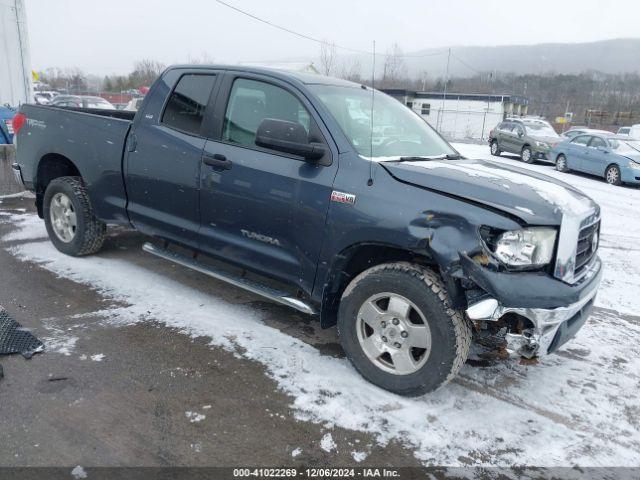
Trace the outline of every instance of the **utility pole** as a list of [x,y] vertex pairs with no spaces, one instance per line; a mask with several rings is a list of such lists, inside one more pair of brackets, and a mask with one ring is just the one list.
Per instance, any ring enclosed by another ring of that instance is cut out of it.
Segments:
[[443,97],[441,109],[440,119],[438,130],[440,132],[442,125],[442,118],[444,114],[445,103],[446,99],[447,92],[447,88],[449,77],[450,60],[451,54],[451,48],[448,49],[448,54],[446,68],[444,87]]

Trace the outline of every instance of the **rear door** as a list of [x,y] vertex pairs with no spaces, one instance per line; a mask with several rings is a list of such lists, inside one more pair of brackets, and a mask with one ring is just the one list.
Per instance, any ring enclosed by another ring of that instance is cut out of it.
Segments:
[[567,145],[567,166],[572,169],[580,171],[584,171],[584,163],[586,159],[588,145],[591,139],[591,135],[578,135]]
[[[247,268],[299,286],[308,292],[312,289],[333,183],[337,170],[337,152],[326,129],[310,103],[299,90],[285,82],[259,75],[227,73],[222,84],[211,136],[205,146],[200,180],[201,190],[201,250]],[[257,146],[255,140],[257,128],[266,117],[300,123],[308,133],[310,141],[323,143],[328,153],[319,162],[311,163],[299,157]]]
[[[140,118],[130,135],[126,168],[126,183],[128,199],[128,211],[131,222],[142,232],[192,246],[196,246],[200,220],[199,201],[199,181],[202,152],[206,141],[202,134],[203,122],[220,72],[199,69],[190,71],[171,70],[167,73],[154,92],[149,93],[154,97],[139,114]],[[166,99],[163,105],[155,100]]]

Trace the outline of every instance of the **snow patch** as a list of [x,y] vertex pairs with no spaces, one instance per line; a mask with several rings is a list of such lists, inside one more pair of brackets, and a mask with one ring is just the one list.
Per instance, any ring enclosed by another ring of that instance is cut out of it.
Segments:
[[302,449],[298,447],[293,450],[291,454],[293,458],[295,458],[299,456],[302,452]]
[[13,194],[0,195],[0,200],[6,199],[19,198],[35,198],[35,196],[33,192],[27,191],[17,193]]
[[86,479],[88,476],[85,470],[82,466],[79,465],[72,469],[71,474],[76,480]]
[[58,329],[53,335],[44,337],[42,339],[46,352],[55,352],[69,357],[74,351],[76,344],[79,339],[77,336],[69,335]]
[[0,222],[5,223],[12,223],[15,227],[15,229],[2,237],[2,240],[6,242],[30,240],[45,238],[48,237],[44,223],[45,222],[35,215],[16,214],[12,214],[7,216],[3,216]]
[[197,423],[202,421],[206,419],[206,415],[198,413],[198,412],[187,411],[186,413],[185,411],[185,416],[188,418],[191,423]]
[[337,446],[332,437],[331,433],[326,433],[323,437],[320,442],[320,446],[324,451],[329,452],[336,449],[338,447]]
[[105,357],[105,355],[101,353],[102,354],[97,354],[93,355],[90,357],[92,361],[97,362],[101,362]]
[[363,461],[367,458],[368,454],[366,452],[354,451],[350,453],[352,454],[351,455],[354,460],[359,463]]

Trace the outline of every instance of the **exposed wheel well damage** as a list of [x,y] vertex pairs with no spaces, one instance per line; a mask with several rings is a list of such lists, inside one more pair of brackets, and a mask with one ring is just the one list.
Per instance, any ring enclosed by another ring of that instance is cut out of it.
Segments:
[[39,216],[43,218],[43,204],[44,192],[51,181],[59,177],[72,176],[81,176],[79,170],[72,161],[63,155],[51,153],[43,156],[39,162],[38,167],[35,185],[36,195],[36,204]]
[[[428,254],[415,252],[393,246],[381,244],[360,244],[349,247],[336,256],[327,282],[324,287],[321,314],[321,327],[327,328],[336,324],[338,307],[342,294],[349,283],[362,272],[374,266],[386,263],[403,261],[430,267],[439,272],[435,261]],[[454,285],[447,285],[448,289]],[[447,279],[442,279],[447,284]]]

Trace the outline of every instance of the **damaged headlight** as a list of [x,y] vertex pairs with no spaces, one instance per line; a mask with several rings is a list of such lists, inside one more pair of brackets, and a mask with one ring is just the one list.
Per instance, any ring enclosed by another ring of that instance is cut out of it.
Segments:
[[507,231],[485,241],[491,252],[494,257],[504,264],[510,267],[539,267],[549,264],[553,258],[557,234],[557,230],[552,228],[542,227],[533,227],[519,230]]

